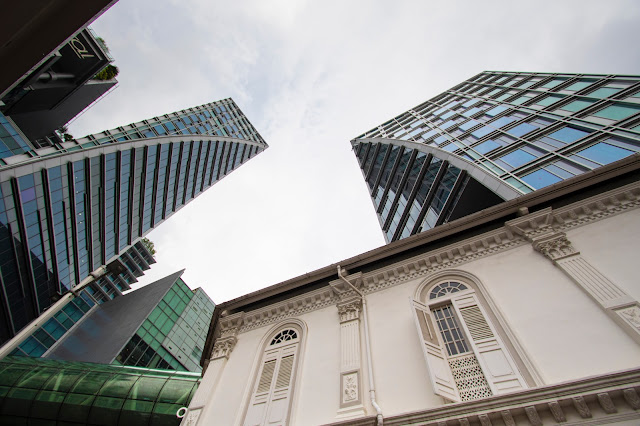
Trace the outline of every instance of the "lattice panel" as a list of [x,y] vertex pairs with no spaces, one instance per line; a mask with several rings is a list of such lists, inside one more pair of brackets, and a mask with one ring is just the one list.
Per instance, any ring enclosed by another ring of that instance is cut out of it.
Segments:
[[449,364],[457,387],[460,395],[461,401],[466,401],[479,399],[492,396],[492,392],[488,384],[475,355],[472,354],[449,360]]

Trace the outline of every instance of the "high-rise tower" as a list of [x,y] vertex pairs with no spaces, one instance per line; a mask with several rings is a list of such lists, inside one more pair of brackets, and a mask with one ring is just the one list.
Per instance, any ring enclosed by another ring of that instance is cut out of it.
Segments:
[[[75,140],[58,143],[46,148],[31,149],[26,153],[4,158],[0,170],[0,273],[2,283],[0,320],[10,337],[49,306],[58,295],[67,291],[102,265],[109,264],[151,230],[209,187],[268,146],[232,100],[227,99],[142,121]],[[15,306],[24,306],[20,313],[15,311]],[[32,301],[25,305],[25,297]]]
[[618,160],[640,151],[640,76],[502,72],[483,72],[355,138],[351,142],[366,181],[387,242],[398,240],[483,209],[492,205],[553,184]]

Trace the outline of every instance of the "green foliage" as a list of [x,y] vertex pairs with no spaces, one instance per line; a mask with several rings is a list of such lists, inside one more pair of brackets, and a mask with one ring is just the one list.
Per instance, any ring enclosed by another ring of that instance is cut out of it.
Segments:
[[156,251],[154,247],[154,243],[147,238],[143,238],[141,241],[141,242],[149,251],[152,255],[156,255]]
[[93,78],[97,80],[101,80],[105,81],[110,80],[114,78],[118,75],[119,71],[119,70],[116,66],[109,64],[103,69],[94,76]]

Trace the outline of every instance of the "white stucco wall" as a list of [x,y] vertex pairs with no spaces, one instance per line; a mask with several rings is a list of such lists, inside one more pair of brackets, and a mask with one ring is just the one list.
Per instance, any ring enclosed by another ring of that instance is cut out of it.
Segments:
[[[524,351],[524,357],[531,361],[544,384],[552,384],[640,366],[640,347],[577,285],[549,260],[534,250],[530,244],[524,244],[507,251],[459,265],[455,269],[472,274],[479,280]],[[424,276],[367,295],[369,314],[374,375],[379,405],[387,416],[442,406],[445,400],[433,393],[416,328],[410,302],[421,283],[430,277]],[[340,324],[336,305],[329,306],[297,316],[308,328],[300,349],[300,359],[291,415],[293,425],[313,425],[333,422],[340,407]],[[640,299],[640,283],[634,266],[640,252],[640,210],[633,210],[567,232],[567,237],[589,262],[636,299]],[[202,424],[241,424],[259,364],[265,336],[278,324],[287,323],[279,321],[237,335],[237,342],[202,417]],[[362,338],[362,390],[368,415],[376,413],[369,404],[364,342]]]

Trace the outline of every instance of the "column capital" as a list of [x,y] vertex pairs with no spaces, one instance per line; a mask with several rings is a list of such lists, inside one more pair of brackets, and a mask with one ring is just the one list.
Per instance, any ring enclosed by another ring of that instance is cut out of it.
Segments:
[[218,338],[215,343],[210,358],[213,360],[221,358],[228,358],[235,345],[238,339],[234,336],[230,336],[228,337]]
[[550,260],[555,261],[572,256],[580,254],[572,245],[563,232],[557,232],[550,235],[546,235],[542,237],[532,239],[532,244],[534,249],[542,254]]
[[353,320],[359,319],[362,308],[362,300],[358,297],[353,297],[342,301],[337,304],[338,312],[341,323],[347,322]]

